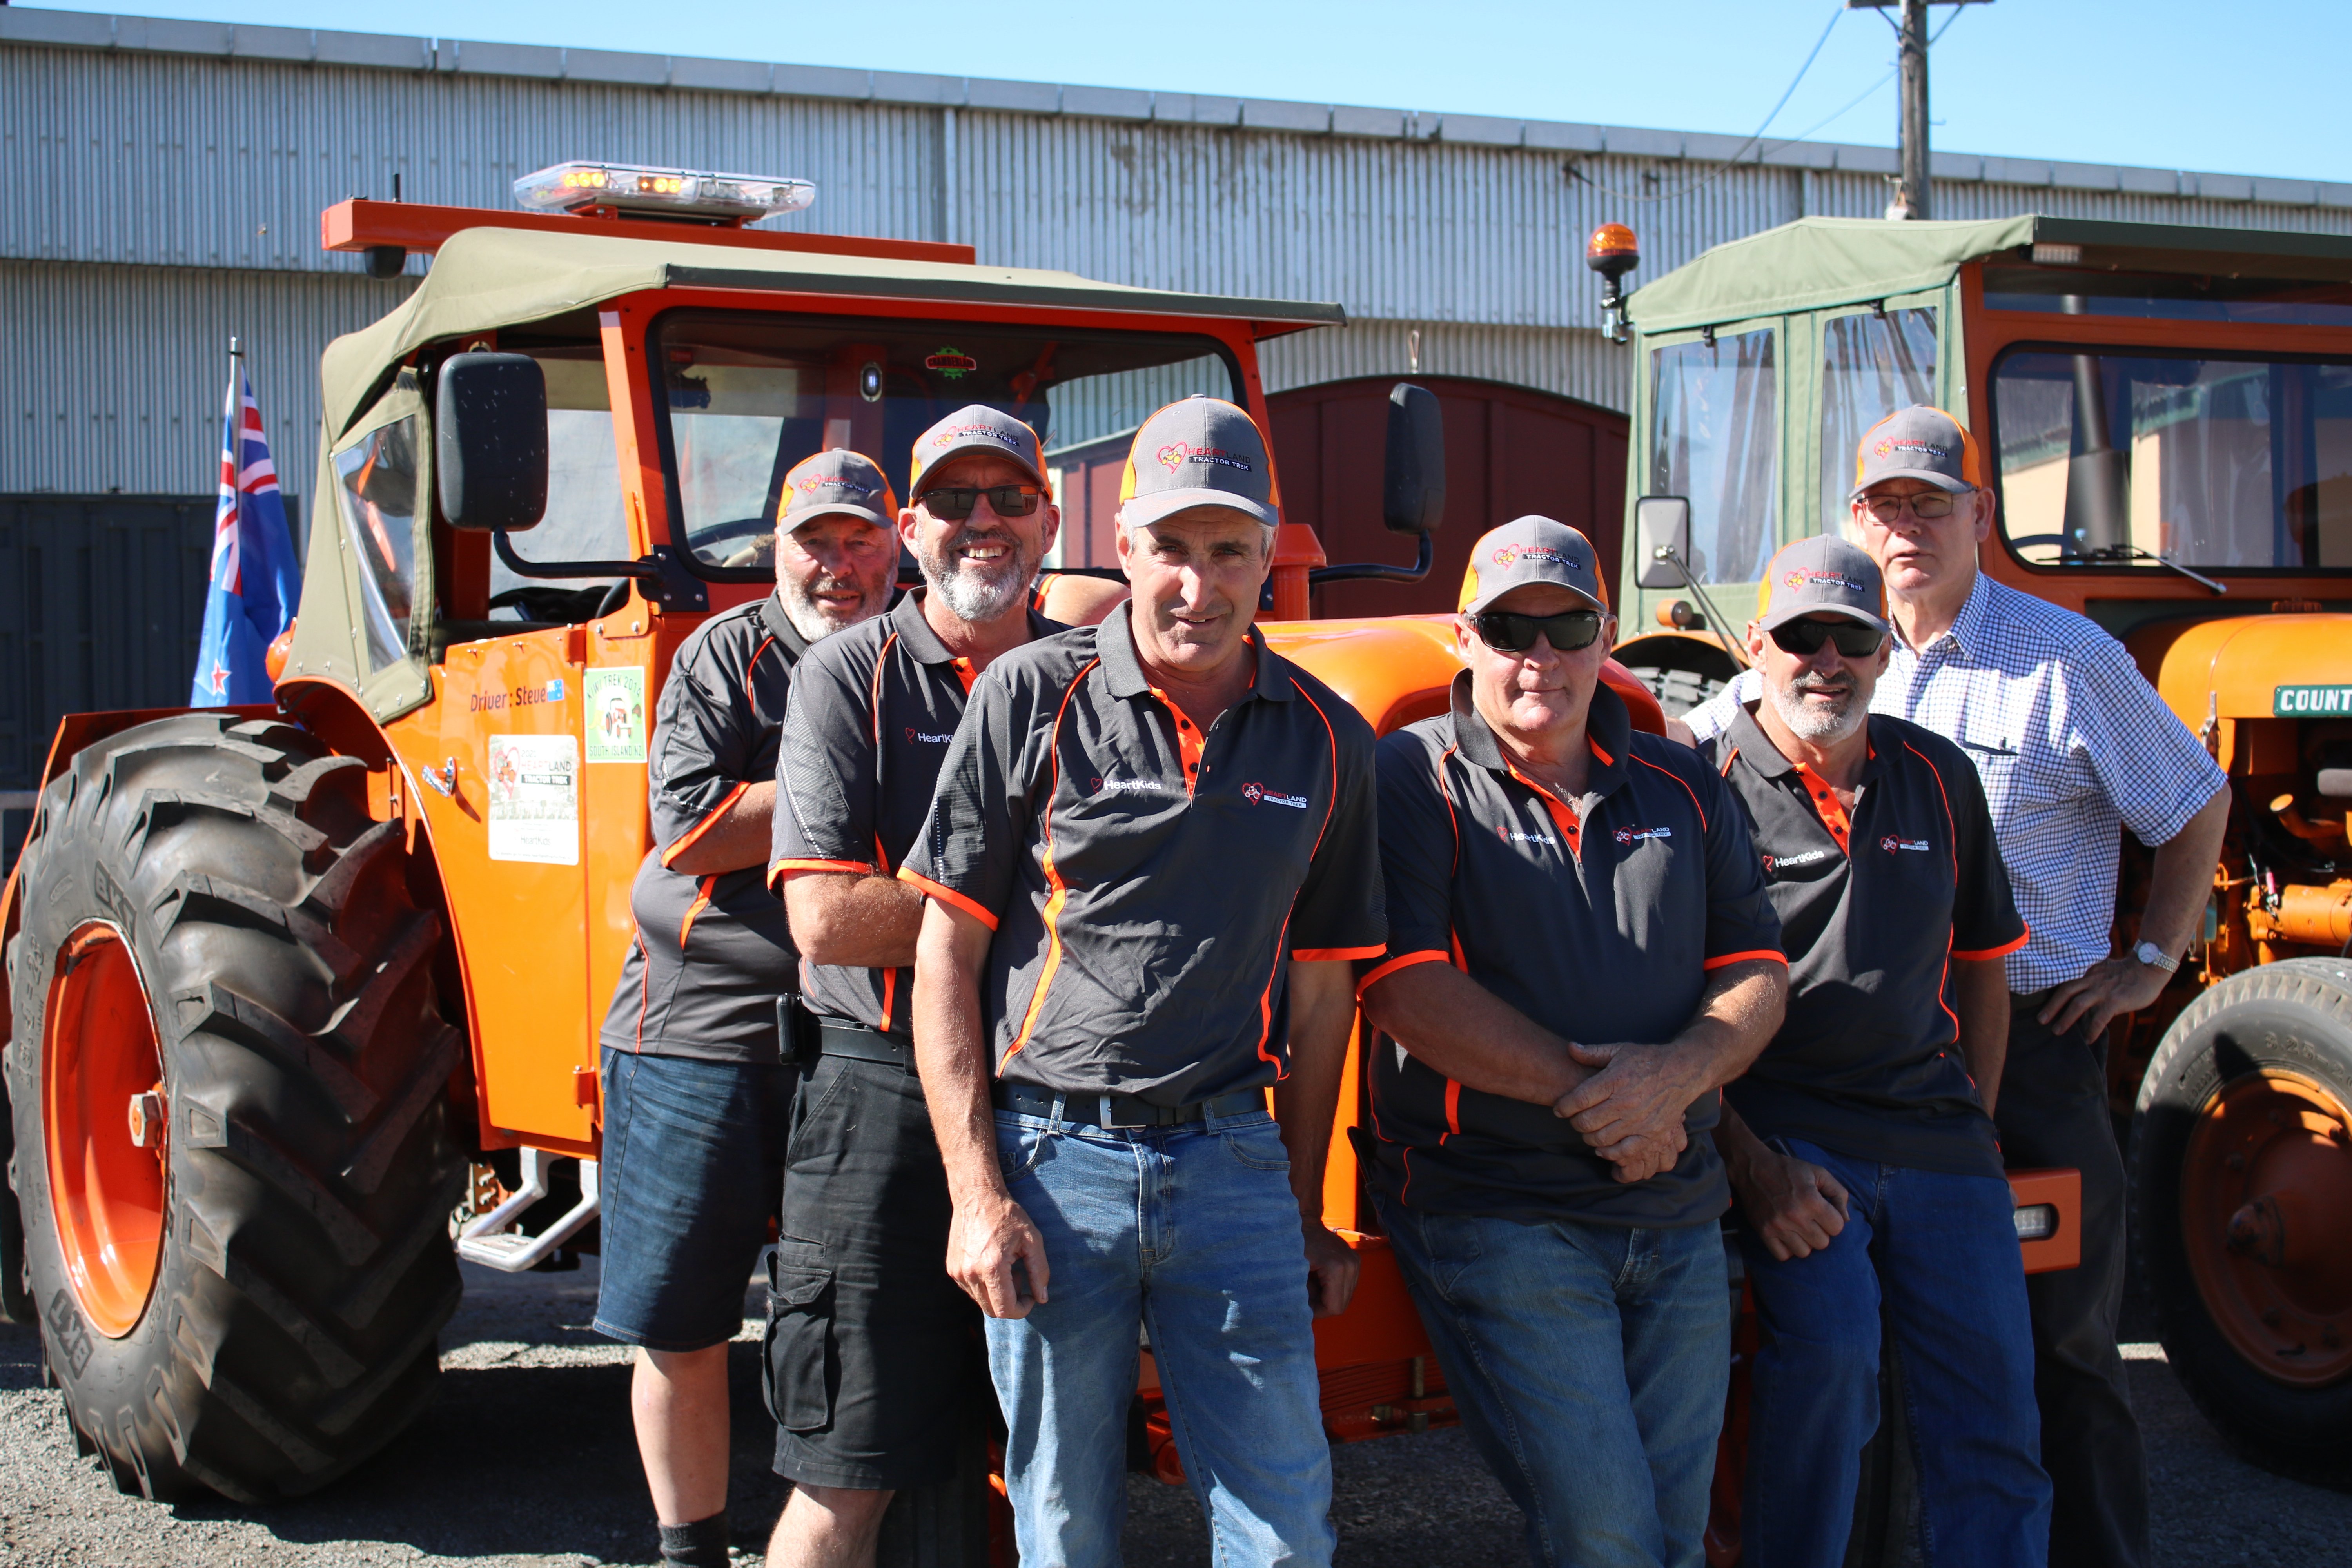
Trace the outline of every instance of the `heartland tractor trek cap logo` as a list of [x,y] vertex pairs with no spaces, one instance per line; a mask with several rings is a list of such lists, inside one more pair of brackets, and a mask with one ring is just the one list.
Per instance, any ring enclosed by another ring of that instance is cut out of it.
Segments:
[[864,455],[840,447],[805,458],[788,472],[778,522],[790,530],[828,515],[849,515],[886,528],[896,523],[898,501],[882,469]]
[[1979,487],[1983,471],[1973,438],[1946,412],[1927,405],[1915,405],[1890,415],[1865,432],[1857,444],[1855,479],[1848,500],[1858,500],[1874,486],[1890,479],[1919,479],[1954,495],[1972,492]]
[[969,453],[982,453],[1009,461],[1028,474],[1053,499],[1039,437],[1031,426],[996,408],[976,403],[952,413],[923,432],[915,441],[908,492],[910,500],[920,499],[925,477],[952,458]]
[[1664,840],[1672,837],[1671,826],[1661,826],[1650,828],[1639,828],[1627,826],[1615,829],[1612,836],[1614,842],[1622,846],[1630,846],[1642,840]]
[[1304,810],[1310,805],[1307,796],[1297,795],[1284,794],[1270,790],[1259,783],[1250,782],[1244,784],[1241,794],[1253,805],[1263,804]]
[[1610,609],[1605,590],[1598,576],[1595,553],[1589,541],[1576,530],[1548,517],[1528,514],[1490,531],[1473,546],[1457,606],[1462,613],[1474,616],[1494,606],[1495,602],[1516,588],[1543,583],[1564,588],[1588,606],[1606,613]]
[[1837,536],[1823,534],[1803,539],[1783,547],[1773,556],[1759,584],[1756,621],[1759,630],[1768,632],[1793,619],[1827,615],[1861,623],[1885,635],[1888,629],[1882,577],[1874,560],[1859,547]]
[[1198,395],[1164,406],[1144,422],[1132,441],[1121,478],[1118,520],[1122,528],[1144,527],[1193,508],[1211,507],[1242,513],[1269,529],[1278,522],[1279,498],[1263,435],[1244,409],[1220,399]]

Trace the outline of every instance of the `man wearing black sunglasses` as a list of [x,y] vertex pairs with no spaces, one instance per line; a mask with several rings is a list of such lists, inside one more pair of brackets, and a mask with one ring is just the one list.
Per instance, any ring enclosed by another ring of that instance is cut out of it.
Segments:
[[1761,860],[1791,965],[1789,1014],[1771,1044],[1726,1094],[1715,1135],[1746,1223],[1739,1236],[1761,1324],[1742,1517],[1743,1544],[1757,1563],[1829,1565],[1843,1562],[1862,1450],[1877,1426],[1883,1300],[1917,1410],[1933,1413],[1933,1439],[1918,1446],[1922,1515],[1941,1562],[2033,1565],[2048,1555],[2051,1486],[2041,1465],[2031,1318],[1994,1121],[2010,1015],[2003,960],[2026,942],[1977,773],[1953,742],[1869,707],[1892,641],[1881,575],[1868,553],[1841,539],[1819,535],[1782,548],[1768,567],[1748,644],[1763,691],[1701,749],[1737,794]]
[[1633,731],[1626,703],[1600,680],[1612,625],[1589,541],[1556,521],[1529,516],[1492,531],[1474,547],[1455,636],[1463,662],[1447,712],[1389,735],[1377,749],[1381,855],[1390,922],[1386,950],[1359,965],[1364,1014],[1391,1039],[1371,1054],[1373,1118],[1358,1142],[1383,1222],[1473,1439],[1527,1518],[1530,1557],[1544,1564],[1637,1563],[1698,1568],[1727,1376],[1728,1289],[1717,1225],[1729,1195],[1710,1140],[1719,1086],[1743,1069],[1780,1020],[1786,965],[1752,846],[1724,782],[1682,745]]
[[771,882],[780,884],[802,963],[796,1030],[803,1070],[786,1164],[780,1240],[771,1258],[769,1400],[779,1424],[774,1468],[797,1483],[771,1542],[771,1561],[856,1568],[873,1562],[881,1518],[896,1489],[936,1483],[951,1475],[971,1399],[987,1399],[974,1334],[979,1314],[942,1269],[950,1212],[945,1175],[912,1055],[909,988],[924,897],[895,875],[913,847],[976,676],[1004,654],[1062,627],[1030,608],[1030,584],[1059,527],[1037,433],[1013,416],[976,404],[950,416],[919,437],[898,532],[925,578],[886,616],[826,642],[800,667],[780,747]]

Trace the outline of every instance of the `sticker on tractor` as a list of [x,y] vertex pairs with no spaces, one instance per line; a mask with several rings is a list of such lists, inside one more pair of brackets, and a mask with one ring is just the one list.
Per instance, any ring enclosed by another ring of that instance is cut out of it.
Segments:
[[2352,717],[2352,685],[2280,685],[2274,689],[2273,717]]
[[579,864],[578,746],[572,735],[493,735],[488,742],[488,855],[490,859],[566,865]]
[[647,734],[645,712],[643,668],[635,666],[589,668],[583,679],[586,730],[585,762],[644,764],[647,759]]
[[977,359],[948,344],[928,356],[924,362],[926,368],[938,374],[947,380],[952,381],[979,369]]

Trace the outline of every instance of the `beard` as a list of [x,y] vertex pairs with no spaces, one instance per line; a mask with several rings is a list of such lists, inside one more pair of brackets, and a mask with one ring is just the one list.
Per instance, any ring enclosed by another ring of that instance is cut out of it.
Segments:
[[[887,589],[880,595],[869,592],[852,576],[827,573],[806,584],[780,574],[778,593],[786,618],[805,641],[814,642],[835,632],[872,617],[887,601]],[[844,607],[816,599],[817,593],[856,593],[860,597],[854,607]]]
[[[1023,605],[1042,560],[1043,551],[1026,544],[1008,530],[977,530],[961,528],[939,551],[917,551],[917,561],[927,584],[959,620],[972,624],[990,623]],[[1009,552],[995,563],[984,564],[958,557],[958,551],[980,542],[1002,543]]]
[[[1801,677],[1780,687],[1767,687],[1768,694],[1783,723],[1801,739],[1817,745],[1833,744],[1853,736],[1866,721],[1868,710],[1851,678],[1838,681],[1823,681],[1809,677]],[[1827,700],[1809,700],[1809,694]]]

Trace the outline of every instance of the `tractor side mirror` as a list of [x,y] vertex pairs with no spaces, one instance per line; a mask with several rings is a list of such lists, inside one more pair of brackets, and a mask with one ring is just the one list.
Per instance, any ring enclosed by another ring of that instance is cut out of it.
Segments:
[[452,356],[440,367],[435,414],[437,491],[441,513],[452,528],[484,531],[521,531],[537,526],[546,510],[549,476],[548,414],[544,373],[536,360],[526,354],[473,352]]
[[1442,410],[1434,395],[1423,387],[1400,382],[1391,393],[1385,441],[1382,519],[1389,531],[1410,535],[1429,535],[1438,528],[1444,509],[1445,487]]
[[1702,567],[1692,559],[1690,545],[1690,504],[1686,497],[1650,496],[1638,499],[1635,508],[1635,531],[1639,555],[1636,583],[1641,588],[1673,588],[1685,586],[1685,566],[1692,578],[1701,575]]

